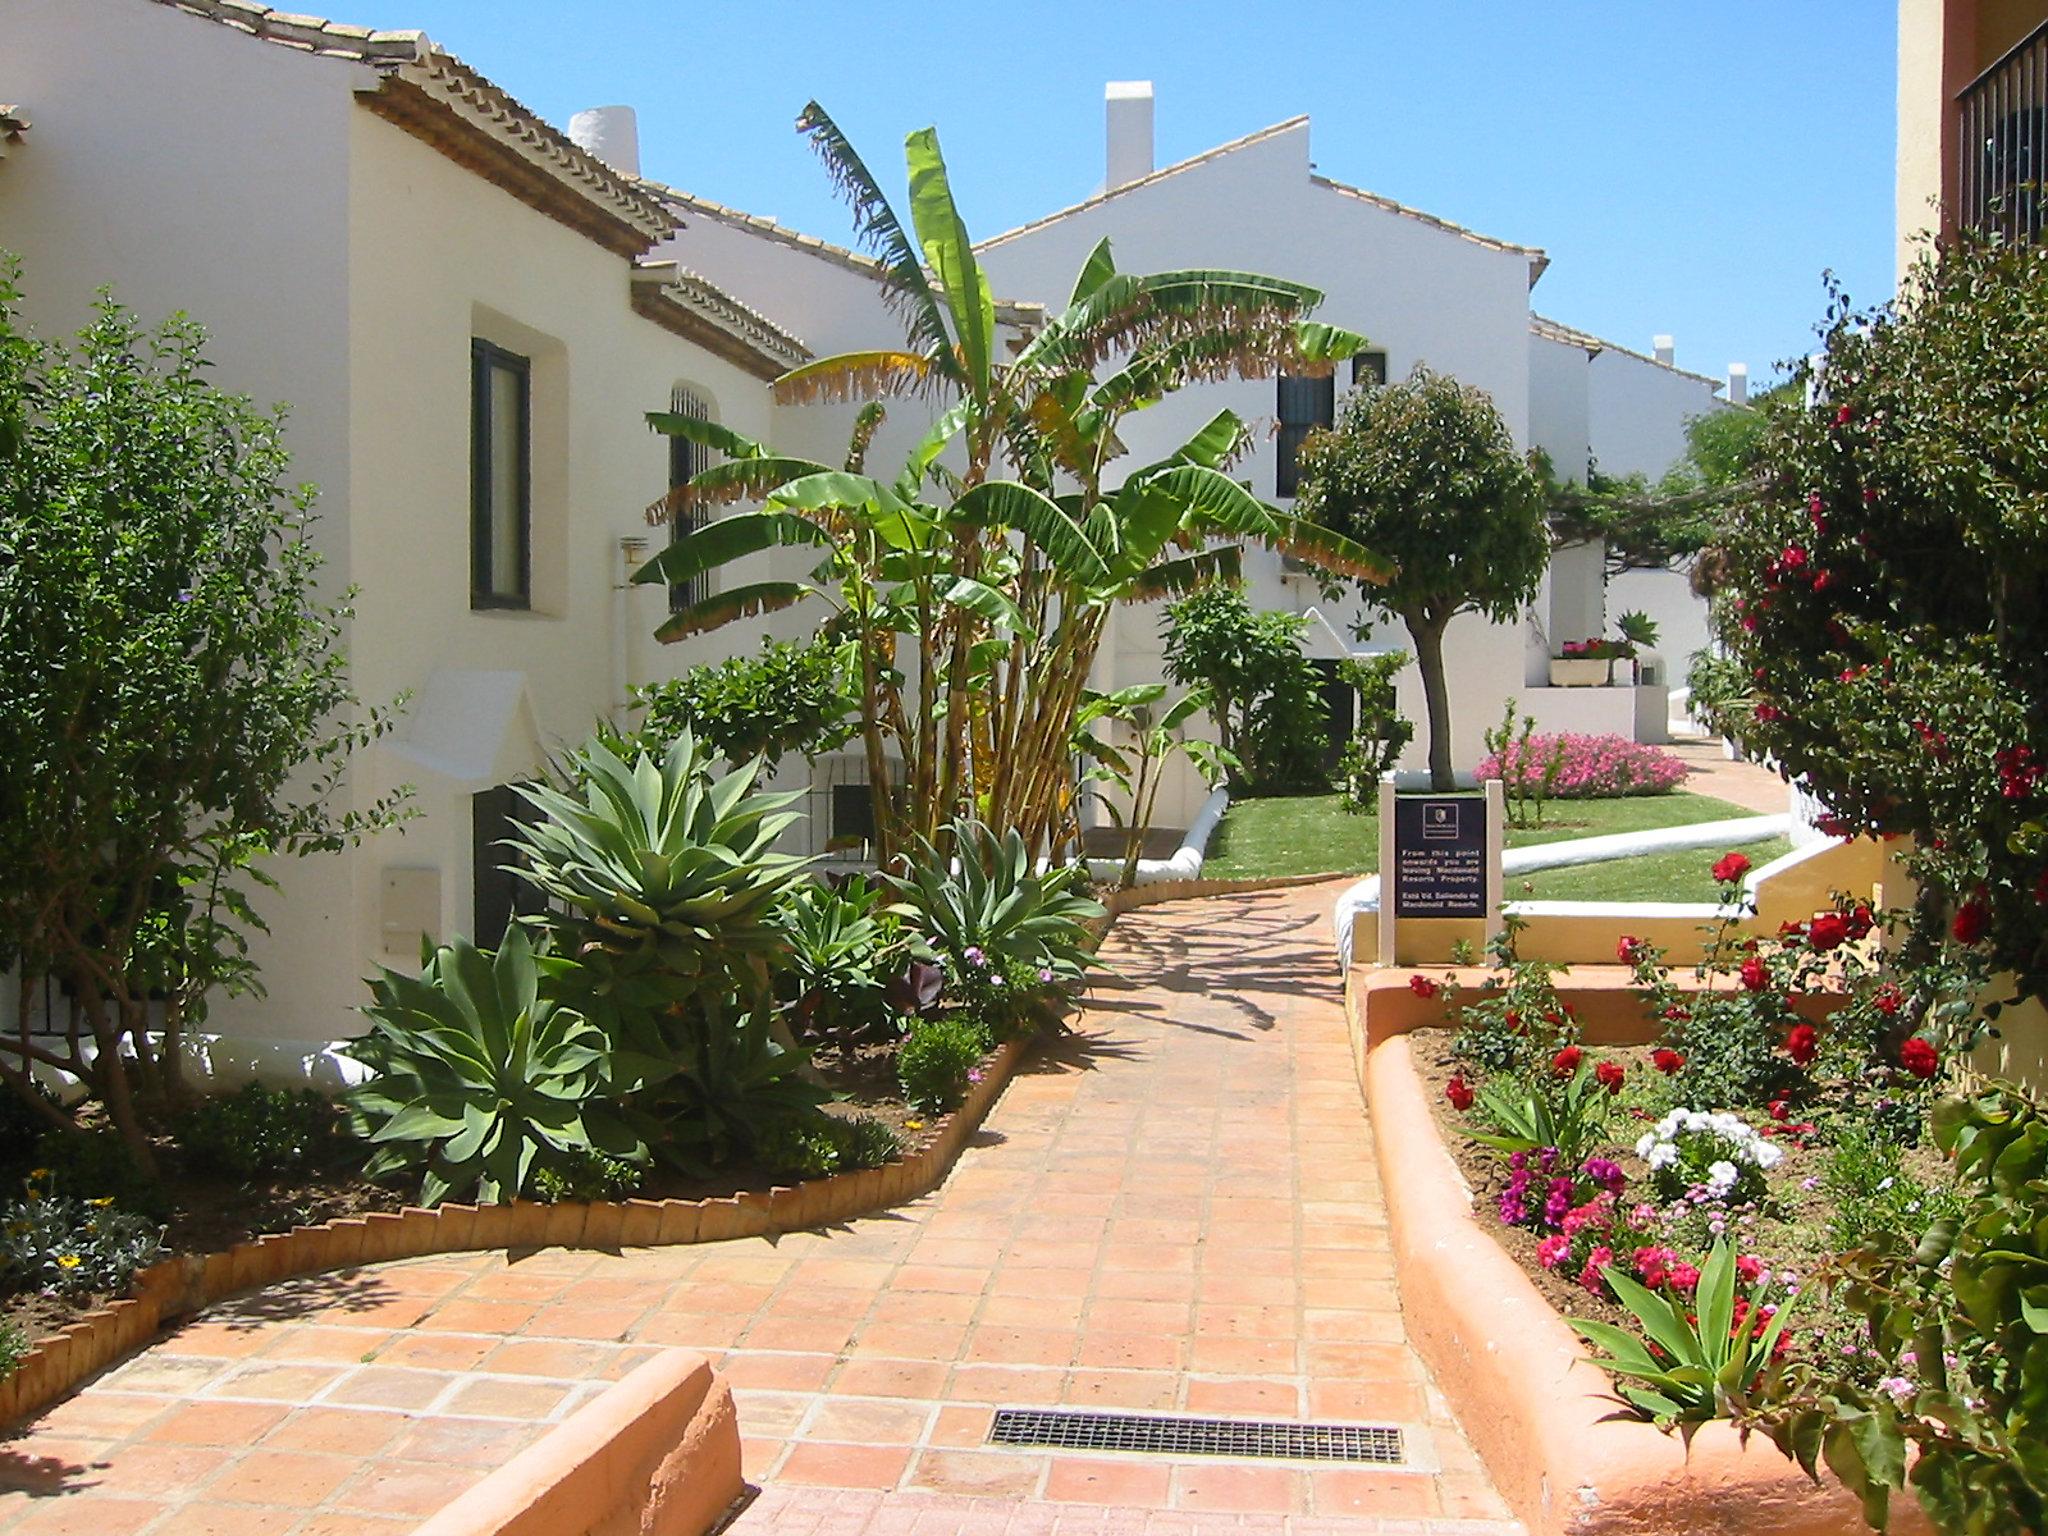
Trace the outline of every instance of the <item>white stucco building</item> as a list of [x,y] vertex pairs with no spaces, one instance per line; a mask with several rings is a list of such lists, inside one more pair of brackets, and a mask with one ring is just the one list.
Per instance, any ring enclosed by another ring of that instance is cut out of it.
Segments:
[[[295,474],[318,485],[330,579],[360,590],[346,642],[357,692],[376,704],[411,695],[400,731],[362,756],[349,787],[358,804],[410,784],[419,816],[356,852],[289,866],[259,956],[270,996],[220,1004],[213,1025],[282,1066],[355,1029],[364,973],[416,957],[420,933],[496,935],[512,893],[491,848],[512,802],[507,788],[624,704],[630,687],[816,623],[803,607],[669,648],[652,641],[666,594],[625,580],[661,535],[642,514],[690,464],[642,422],[648,409],[691,409],[794,452],[834,461],[843,453],[852,406],[777,407],[768,381],[805,358],[900,341],[867,257],[641,177],[628,114],[607,108],[564,135],[418,32],[372,32],[229,0],[0,0],[0,201],[0,245],[22,257],[26,320],[46,337],[76,329],[103,284],[146,320],[183,310],[208,328],[218,381],[261,402],[290,401]],[[1314,173],[1306,118],[1292,119],[1161,171],[1151,169],[1149,90],[1125,89],[1113,105],[1108,192],[988,241],[980,251],[1013,330],[1064,298],[1086,249],[1108,234],[1125,269],[1206,264],[1270,270],[1326,289],[1323,318],[1366,332],[1377,352],[1358,366],[1396,378],[1421,361],[1490,391],[1519,439],[1565,463],[1661,471],[1679,451],[1685,416],[1713,407],[1711,381],[1533,318],[1528,297],[1546,258]],[[1548,723],[1631,729],[1628,691],[1543,689],[1551,642],[1602,626],[1598,552],[1564,557],[1522,624],[1459,620],[1449,635],[1462,768],[1511,690]],[[1274,384],[1211,384],[1138,420],[1135,463],[1224,404],[1257,422],[1281,415]],[[1158,679],[1157,609],[1120,614],[1100,682]],[[1307,577],[1261,555],[1249,570],[1257,603],[1305,611],[1320,600]],[[923,430],[929,406],[899,401],[871,457],[887,465]],[[1278,441],[1265,441],[1240,471],[1261,495],[1286,499]],[[1353,612],[1336,604],[1312,630],[1330,657],[1352,645]],[[1327,413],[1352,374],[1297,395],[1292,404]],[[821,769],[824,790],[860,772],[852,754]],[[832,798],[813,802],[829,834]]]

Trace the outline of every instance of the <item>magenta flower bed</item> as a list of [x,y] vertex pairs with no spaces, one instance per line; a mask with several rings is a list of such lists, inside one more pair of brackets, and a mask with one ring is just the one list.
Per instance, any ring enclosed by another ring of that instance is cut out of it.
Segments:
[[1690,770],[1673,754],[1622,736],[1567,733],[1560,735],[1537,734],[1483,759],[1475,770],[1478,781],[1499,778],[1512,782],[1525,772],[1531,784],[1539,782],[1559,744],[1563,746],[1563,761],[1552,794],[1559,798],[1601,798],[1665,793],[1677,787]]

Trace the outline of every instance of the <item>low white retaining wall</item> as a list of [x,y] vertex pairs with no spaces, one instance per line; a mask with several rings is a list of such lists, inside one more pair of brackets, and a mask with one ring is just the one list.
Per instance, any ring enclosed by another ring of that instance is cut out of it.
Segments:
[[[1228,789],[1220,786],[1210,793],[1191,822],[1178,849],[1167,859],[1139,859],[1135,883],[1140,886],[1169,881],[1183,881],[1199,878],[1204,861],[1206,846],[1230,802]],[[1122,880],[1123,860],[1112,858],[1091,858],[1086,861],[1091,877],[1099,882],[1114,886]]]

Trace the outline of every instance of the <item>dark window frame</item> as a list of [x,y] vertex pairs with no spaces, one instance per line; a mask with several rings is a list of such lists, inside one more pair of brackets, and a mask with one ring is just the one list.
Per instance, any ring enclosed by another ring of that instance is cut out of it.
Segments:
[[[1276,380],[1276,413],[1280,422],[1276,446],[1275,495],[1290,498],[1296,495],[1299,482],[1297,456],[1301,443],[1312,430],[1331,428],[1335,421],[1335,372],[1319,376],[1294,376],[1283,374]],[[1301,403],[1313,396],[1313,404],[1305,412]]]
[[[709,449],[677,434],[668,437],[668,483],[671,491],[711,466]],[[668,586],[669,613],[679,614],[712,595],[708,571]],[[668,538],[671,545],[707,524],[711,516],[703,507],[677,508],[668,518]],[[710,402],[688,386],[678,385],[672,390],[669,408],[672,414],[692,414],[705,421],[712,420]],[[686,402],[695,408],[685,412]]]
[[[532,384],[530,359],[477,337],[471,340],[471,603],[472,609],[530,610],[532,582]],[[517,592],[494,591],[492,508],[493,440],[497,425],[493,419],[492,378],[501,369],[518,379],[517,463],[518,489],[516,499],[519,557]]]
[[1370,382],[1376,386],[1384,386],[1388,381],[1388,359],[1384,350],[1372,349],[1355,354],[1351,360],[1351,384],[1355,388],[1367,382],[1361,373],[1369,373]]

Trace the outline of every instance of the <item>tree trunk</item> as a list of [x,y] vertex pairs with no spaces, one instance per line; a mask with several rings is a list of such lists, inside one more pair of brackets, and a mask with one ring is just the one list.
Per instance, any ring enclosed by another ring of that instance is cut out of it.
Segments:
[[1404,620],[1414,642],[1424,690],[1429,734],[1428,760],[1432,791],[1442,793],[1455,788],[1449,703],[1443,656],[1442,641],[1446,621],[1432,618],[1419,611],[1404,614]]

